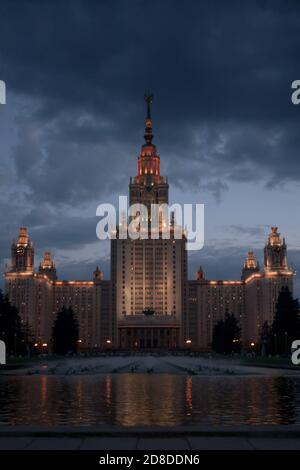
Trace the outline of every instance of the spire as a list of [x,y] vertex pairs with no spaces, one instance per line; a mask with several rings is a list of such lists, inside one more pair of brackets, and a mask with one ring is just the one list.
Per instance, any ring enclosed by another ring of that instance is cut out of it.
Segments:
[[153,101],[153,93],[145,92],[144,99],[147,105],[146,124],[144,136],[146,142],[142,145],[140,154],[138,158],[138,171],[137,176],[138,178],[143,177],[147,187],[151,189],[155,179],[157,180],[161,178],[160,173],[160,158],[157,152],[156,147],[152,142],[153,138],[152,126],[151,113],[151,104]]
[[149,92],[145,92],[144,97],[144,99],[147,104],[147,108],[146,123],[145,132],[144,136],[146,144],[144,145],[152,145],[153,134],[152,129],[151,110],[151,105],[153,101],[153,94]]

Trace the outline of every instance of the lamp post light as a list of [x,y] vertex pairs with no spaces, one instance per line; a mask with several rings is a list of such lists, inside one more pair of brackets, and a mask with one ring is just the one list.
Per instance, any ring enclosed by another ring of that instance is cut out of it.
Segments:
[[256,343],[253,341],[251,341],[250,343],[251,353],[252,358],[255,354],[255,349]]

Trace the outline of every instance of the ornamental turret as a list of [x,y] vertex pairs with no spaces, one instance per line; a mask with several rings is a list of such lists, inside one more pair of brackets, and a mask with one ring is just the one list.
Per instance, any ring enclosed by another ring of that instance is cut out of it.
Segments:
[[274,271],[279,272],[288,270],[287,255],[287,249],[285,239],[280,237],[280,233],[278,231],[278,227],[271,227],[271,231],[266,242],[264,250],[264,269],[266,273],[272,272]]
[[57,278],[56,273],[56,268],[50,252],[48,252],[48,251],[44,253],[44,257],[40,264],[39,269],[39,273],[46,275],[49,279],[54,280],[58,279]]
[[242,269],[241,280],[245,280],[253,274],[259,272],[259,264],[254,255],[253,251],[249,251],[248,253]]
[[196,280],[199,281],[204,281],[205,279],[205,274],[203,269],[202,266],[200,266],[196,273]]
[[103,279],[103,272],[100,270],[98,266],[97,266],[93,274],[93,279],[95,283],[100,283]]

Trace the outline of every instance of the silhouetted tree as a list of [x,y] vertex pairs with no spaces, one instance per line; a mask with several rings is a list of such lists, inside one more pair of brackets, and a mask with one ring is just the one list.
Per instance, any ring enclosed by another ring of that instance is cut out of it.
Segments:
[[265,321],[262,327],[260,337],[261,350],[261,354],[262,356],[266,356],[272,349],[272,345],[271,328],[267,321]]
[[240,352],[241,343],[240,340],[240,328],[237,320],[235,316],[226,312],[224,320],[219,320],[214,327],[213,331],[213,335],[212,346],[213,350],[219,353],[229,354],[235,352]]
[[57,317],[54,323],[53,330],[53,352],[57,354],[64,355],[68,353],[74,353],[77,351],[78,339],[78,324],[73,311],[72,308],[67,308],[63,307],[61,311],[57,313]]
[[24,354],[26,351],[24,337],[24,333],[22,329],[22,325],[20,316],[19,316],[17,308],[11,305],[9,299],[7,295],[3,295],[2,291],[0,289],[0,338],[5,342],[7,354],[15,355]]
[[288,287],[283,287],[278,297],[276,307],[274,320],[272,325],[273,349],[275,353],[288,353],[291,349],[291,344],[294,339],[299,339],[300,332],[299,311],[299,304],[298,299],[294,299]]

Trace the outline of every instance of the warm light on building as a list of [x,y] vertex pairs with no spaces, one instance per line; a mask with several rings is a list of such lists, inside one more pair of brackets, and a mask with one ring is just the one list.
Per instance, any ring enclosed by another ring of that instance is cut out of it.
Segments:
[[[289,268],[287,257],[287,247],[276,226],[272,227],[264,246],[264,261],[261,269],[253,251],[248,251],[245,261],[241,265],[241,276],[238,280],[206,279],[202,266],[197,272],[195,280],[188,280],[187,275],[188,260],[186,250],[187,232],[177,225],[174,218],[170,224],[161,210],[159,214],[159,224],[154,230],[157,239],[148,238],[133,240],[119,238],[119,229],[111,231],[111,280],[104,280],[102,271],[97,267],[89,280],[57,280],[55,264],[49,251],[45,252],[37,271],[34,267],[34,248],[25,227],[21,227],[17,240],[11,243],[11,264],[5,275],[5,289],[12,304],[16,306],[23,323],[30,325],[34,347],[46,348],[51,340],[53,323],[57,314],[63,307],[72,308],[78,321],[80,350],[107,347],[112,344],[116,347],[127,348],[175,348],[193,344],[194,349],[208,350],[212,342],[213,329],[216,323],[230,313],[237,318],[241,331],[241,338],[232,341],[250,345],[252,349],[260,339],[261,327],[265,322],[272,323],[280,290],[285,286],[293,293],[293,279],[295,272]],[[148,93],[145,97],[147,109],[144,139],[138,158],[136,176],[130,177],[129,192],[130,205],[143,203],[151,214],[151,204],[169,204],[169,186],[167,177],[160,173],[160,158],[154,140],[150,105],[153,99]],[[140,230],[142,235],[148,234],[147,222]],[[122,228],[128,226],[127,217],[119,222]],[[178,229],[182,236],[178,240],[175,235]],[[170,233],[170,239],[163,238],[166,232]]]

